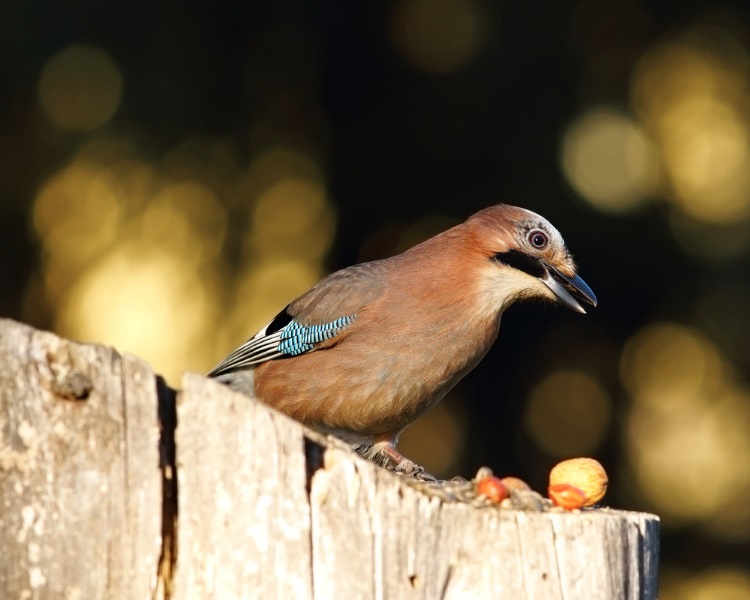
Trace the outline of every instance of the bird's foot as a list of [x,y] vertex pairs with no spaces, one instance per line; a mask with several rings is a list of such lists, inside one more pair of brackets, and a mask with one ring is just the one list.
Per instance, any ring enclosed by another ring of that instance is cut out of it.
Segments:
[[436,483],[438,480],[419,465],[408,459],[395,449],[395,436],[383,436],[372,443],[355,448],[359,454],[392,472],[405,477],[409,477],[421,482],[428,483]]
[[411,477],[424,482],[434,483],[438,480],[423,468],[399,453],[392,444],[387,444],[381,447],[382,454],[387,460],[386,467],[398,474]]
[[429,483],[437,483],[437,478],[425,471],[423,467],[406,458],[402,457],[401,461],[391,467],[391,470],[400,475],[413,477],[418,480]]

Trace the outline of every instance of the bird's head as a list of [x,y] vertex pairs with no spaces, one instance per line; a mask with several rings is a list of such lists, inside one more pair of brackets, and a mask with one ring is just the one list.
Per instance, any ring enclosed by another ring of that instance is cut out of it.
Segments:
[[474,235],[476,248],[483,256],[481,271],[482,292],[489,296],[490,303],[502,309],[516,300],[527,298],[546,298],[577,312],[585,313],[582,302],[596,307],[597,299],[593,292],[577,273],[575,264],[560,233],[543,217],[525,209],[507,205],[496,205],[483,210],[470,217],[466,223]]

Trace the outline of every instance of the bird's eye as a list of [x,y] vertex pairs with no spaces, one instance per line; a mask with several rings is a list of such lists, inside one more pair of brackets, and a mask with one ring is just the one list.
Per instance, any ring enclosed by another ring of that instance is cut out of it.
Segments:
[[534,230],[529,233],[527,238],[529,242],[534,248],[539,250],[544,249],[548,245],[549,241],[548,235],[544,232],[539,230]]

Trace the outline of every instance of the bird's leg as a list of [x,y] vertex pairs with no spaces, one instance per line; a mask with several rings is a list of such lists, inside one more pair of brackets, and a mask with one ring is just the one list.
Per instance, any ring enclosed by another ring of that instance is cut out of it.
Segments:
[[419,480],[429,482],[437,482],[436,478],[424,470],[424,468],[418,465],[404,456],[395,449],[395,436],[389,436],[376,439],[367,454],[369,459],[374,460],[386,468],[400,474],[414,477]]

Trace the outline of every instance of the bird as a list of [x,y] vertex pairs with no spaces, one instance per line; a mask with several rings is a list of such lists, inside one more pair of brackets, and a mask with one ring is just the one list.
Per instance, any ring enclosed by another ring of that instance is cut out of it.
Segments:
[[267,325],[213,368],[207,376],[262,402],[321,433],[342,439],[361,455],[390,470],[430,482],[435,479],[421,467],[399,453],[396,447],[400,433],[438,402],[481,361],[497,338],[503,312],[516,301],[535,299],[551,301],[578,313],[586,313],[582,304],[597,306],[597,298],[581,277],[560,233],[548,220],[527,209],[499,203],[479,211],[461,223],[397,255],[350,266],[330,274],[285,307]]

